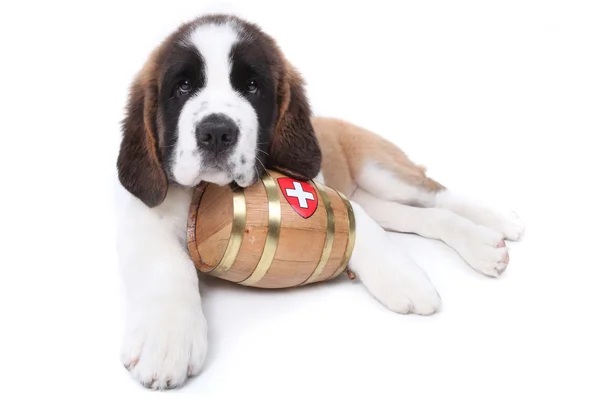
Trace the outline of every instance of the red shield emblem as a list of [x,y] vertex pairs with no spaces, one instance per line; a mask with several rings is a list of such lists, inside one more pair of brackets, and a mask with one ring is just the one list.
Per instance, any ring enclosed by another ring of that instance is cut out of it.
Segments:
[[316,210],[318,205],[318,198],[314,187],[307,182],[299,181],[292,178],[285,177],[283,178],[278,178],[278,183],[283,194],[287,201],[298,214],[304,218],[308,218],[312,216]]

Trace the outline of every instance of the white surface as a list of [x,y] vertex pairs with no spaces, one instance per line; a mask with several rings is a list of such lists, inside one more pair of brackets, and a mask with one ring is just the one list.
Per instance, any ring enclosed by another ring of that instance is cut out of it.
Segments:
[[[523,242],[511,245],[511,264],[500,280],[478,275],[443,244],[408,235],[394,235],[399,247],[404,245],[429,274],[444,300],[441,312],[431,317],[395,315],[381,306],[358,283],[345,280],[291,291],[271,292],[252,290],[210,280],[202,288],[210,332],[209,357],[203,373],[179,391],[203,398],[341,398],[355,394],[363,398],[555,398],[598,399],[598,349],[599,263],[597,252],[599,214],[597,137],[600,132],[600,13],[596,1],[421,2],[394,6],[370,1],[358,6],[317,2],[254,2],[247,10],[277,39],[293,63],[304,73],[316,112],[347,118],[392,139],[446,185],[492,200],[506,200],[528,223]],[[114,254],[112,208],[113,173],[127,85],[151,49],[179,23],[202,11],[202,1],[153,3],[129,2],[118,5],[49,2],[4,4],[0,9],[2,181],[0,286],[2,325],[0,340],[0,398],[16,398],[23,394],[142,395],[148,392],[131,379],[119,362],[120,324],[119,284]]]

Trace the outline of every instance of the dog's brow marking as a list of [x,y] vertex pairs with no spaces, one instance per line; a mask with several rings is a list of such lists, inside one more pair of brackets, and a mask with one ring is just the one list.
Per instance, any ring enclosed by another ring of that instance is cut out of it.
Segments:
[[202,55],[205,62],[206,90],[209,88],[225,88],[231,90],[229,78],[231,67],[230,52],[233,45],[237,43],[239,39],[237,31],[233,27],[226,25],[208,25],[197,28],[191,35],[190,40]]

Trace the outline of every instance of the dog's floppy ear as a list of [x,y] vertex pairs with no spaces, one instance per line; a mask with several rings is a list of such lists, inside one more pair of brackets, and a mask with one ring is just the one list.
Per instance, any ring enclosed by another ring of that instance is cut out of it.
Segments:
[[138,198],[149,207],[154,207],[163,202],[167,192],[167,179],[160,158],[158,150],[157,121],[156,117],[158,89],[157,83],[147,65],[134,81],[131,87],[126,112],[126,116],[122,123],[123,135],[117,162],[118,176],[121,183],[129,192]]
[[318,175],[321,165],[322,154],[311,121],[311,109],[305,94],[304,81],[300,75],[289,62],[285,61],[281,75],[278,82],[277,94],[278,100],[278,114],[267,160],[267,167],[278,171],[296,179],[305,180],[313,179]]

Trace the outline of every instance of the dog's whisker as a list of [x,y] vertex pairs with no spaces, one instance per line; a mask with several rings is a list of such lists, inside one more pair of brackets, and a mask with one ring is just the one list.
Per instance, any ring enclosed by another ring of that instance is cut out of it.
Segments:
[[260,149],[256,149],[256,150],[261,152],[268,156],[269,156],[269,153]]
[[255,155],[255,159],[261,164],[264,170],[266,170],[266,167],[265,166],[259,158]]

